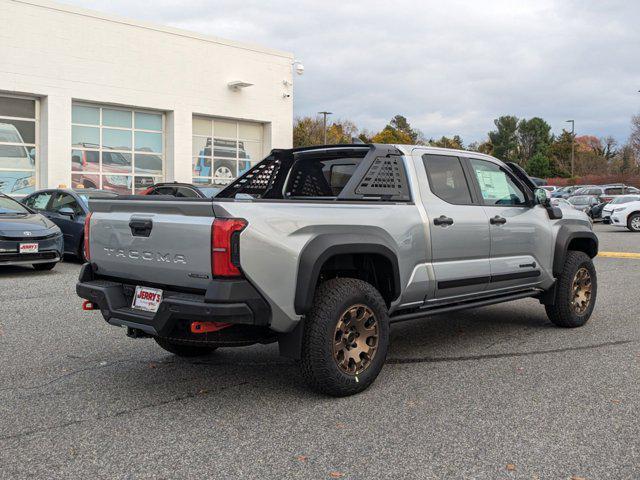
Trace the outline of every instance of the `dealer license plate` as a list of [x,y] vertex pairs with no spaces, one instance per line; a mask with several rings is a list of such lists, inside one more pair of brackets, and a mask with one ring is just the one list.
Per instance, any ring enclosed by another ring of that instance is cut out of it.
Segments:
[[159,289],[137,286],[135,292],[131,308],[156,313],[162,300],[163,291]]
[[38,253],[38,243],[22,243],[20,244],[19,245],[19,253],[22,254],[34,253]]

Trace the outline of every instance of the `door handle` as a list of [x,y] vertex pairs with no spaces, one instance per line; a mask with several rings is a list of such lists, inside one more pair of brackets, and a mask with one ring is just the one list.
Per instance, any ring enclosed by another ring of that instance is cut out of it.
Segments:
[[131,230],[132,236],[145,237],[149,237],[153,226],[152,220],[148,219],[130,219],[129,226]]
[[507,220],[504,218],[498,215],[495,216],[490,219],[490,224],[495,225],[501,225],[507,223]]
[[433,221],[434,225],[439,226],[448,226],[453,225],[454,221],[452,218],[442,215],[441,216],[434,219]]

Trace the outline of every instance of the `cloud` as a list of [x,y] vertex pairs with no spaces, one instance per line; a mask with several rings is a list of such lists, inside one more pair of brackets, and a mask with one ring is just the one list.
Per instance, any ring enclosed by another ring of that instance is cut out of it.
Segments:
[[403,114],[428,137],[459,134],[468,142],[483,139],[498,115],[511,114],[521,117],[541,116],[558,132],[567,125],[564,120],[575,119],[578,133],[613,135],[623,142],[628,137],[630,116],[640,110],[640,63],[638,59],[640,2],[548,0],[514,2],[510,0],[392,1],[255,1],[190,1],[66,0],[77,5],[242,41],[249,41],[292,52],[306,65],[305,76],[295,78],[295,115],[312,115],[325,108],[370,130],[380,130],[395,113]]

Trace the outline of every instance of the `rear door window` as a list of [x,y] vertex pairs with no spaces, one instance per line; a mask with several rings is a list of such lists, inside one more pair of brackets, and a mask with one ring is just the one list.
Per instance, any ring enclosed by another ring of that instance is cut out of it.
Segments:
[[436,196],[449,203],[459,205],[468,205],[473,203],[469,185],[462,166],[460,158],[452,156],[426,154],[422,157],[431,190]]

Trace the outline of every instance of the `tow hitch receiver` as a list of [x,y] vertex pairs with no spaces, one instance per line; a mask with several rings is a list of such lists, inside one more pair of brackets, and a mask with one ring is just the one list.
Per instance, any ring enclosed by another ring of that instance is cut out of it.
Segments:
[[88,300],[84,300],[82,304],[82,310],[87,311],[94,310],[98,309],[97,305],[96,305],[92,302]]
[[221,330],[232,325],[230,323],[216,322],[192,322],[190,329],[192,333],[196,334],[213,332]]

